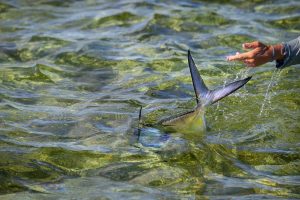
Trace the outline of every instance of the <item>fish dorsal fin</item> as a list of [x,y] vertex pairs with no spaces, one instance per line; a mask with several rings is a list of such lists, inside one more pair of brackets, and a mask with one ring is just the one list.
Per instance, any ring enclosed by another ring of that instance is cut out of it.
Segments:
[[141,120],[142,110],[142,106],[140,106],[139,115],[137,129],[136,127],[134,131],[134,135],[138,136],[137,137],[137,140],[139,140],[140,135],[141,131],[141,127],[142,129],[141,124]]
[[246,79],[236,81],[226,85],[224,87],[218,88],[214,90],[209,90],[205,84],[195,64],[189,49],[188,52],[188,62],[192,79],[194,90],[196,96],[196,100],[199,107],[199,104],[203,103],[206,105],[208,104],[212,104],[225,97],[237,90],[247,83],[252,77],[244,78]]
[[142,110],[142,106],[140,106],[139,114],[138,123],[138,128],[140,128],[141,122]]
[[142,106],[140,106],[139,112],[138,123],[137,127],[134,128],[133,136],[130,139],[130,144],[136,144],[134,143],[139,142],[140,139],[142,126],[141,125]]

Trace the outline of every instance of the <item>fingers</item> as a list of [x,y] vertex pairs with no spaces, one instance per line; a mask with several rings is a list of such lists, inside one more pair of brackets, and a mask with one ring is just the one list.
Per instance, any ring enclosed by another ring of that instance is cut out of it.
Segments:
[[232,56],[228,56],[227,59],[227,61],[241,61],[245,59],[248,59],[253,57],[253,52],[250,51],[250,52],[243,53],[239,54],[241,53]]
[[269,61],[269,57],[266,55],[262,55],[257,58],[252,58],[243,60],[243,63],[247,65],[249,67],[256,67],[266,63]]
[[[263,49],[260,47],[256,48],[254,48],[254,49],[248,52],[243,53],[234,55],[233,56],[229,56],[227,57],[227,61],[244,61],[246,59],[253,59],[258,55],[262,53],[263,53],[264,49]],[[259,45],[261,44],[256,44]]]
[[245,43],[242,45],[244,49],[252,49],[260,47],[262,48],[266,46],[262,43],[258,41],[253,41],[255,42]]
[[256,59],[247,59],[243,60],[243,63],[249,67],[256,67],[257,66],[255,60]]
[[266,53],[267,49],[268,51],[268,46],[258,41],[254,41],[256,42],[246,43],[244,43],[243,46],[244,49],[251,49],[253,50],[243,53],[236,53],[236,55],[229,56],[227,57],[227,61],[241,61],[249,67],[255,67],[263,64],[269,61],[268,55]]

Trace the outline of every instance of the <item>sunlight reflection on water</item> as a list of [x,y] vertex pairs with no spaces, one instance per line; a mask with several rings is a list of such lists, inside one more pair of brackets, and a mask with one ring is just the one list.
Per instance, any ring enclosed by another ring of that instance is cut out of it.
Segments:
[[[275,73],[273,63],[254,69],[245,69],[241,63],[226,63],[226,56],[242,50],[241,44],[246,41],[259,40],[272,44],[292,39],[299,35],[299,18],[300,3],[296,1],[206,1],[111,1],[59,1],[53,0],[25,1],[0,1],[0,148],[0,189],[1,199],[62,199],[66,198],[85,199],[101,198],[107,199],[291,199],[299,198],[299,95],[299,66],[290,67]],[[169,133],[153,127],[144,129],[139,140],[135,139],[134,130],[137,126],[139,106],[143,106],[143,121],[151,123],[166,117],[189,110],[195,106],[194,94],[187,66],[186,51],[192,50],[198,69],[210,89],[253,74],[252,79],[246,86],[231,96],[206,109],[207,131],[194,140],[179,133]]]

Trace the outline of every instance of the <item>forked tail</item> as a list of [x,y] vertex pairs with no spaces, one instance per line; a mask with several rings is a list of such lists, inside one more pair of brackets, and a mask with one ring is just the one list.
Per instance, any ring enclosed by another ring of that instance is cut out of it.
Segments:
[[218,88],[214,90],[209,90],[205,84],[197,69],[193,59],[191,55],[190,50],[188,50],[188,62],[192,79],[194,89],[196,97],[197,104],[206,104],[204,105],[212,104],[227,96],[240,88],[248,82],[252,77],[249,77],[245,79],[236,81],[226,85],[224,87]]

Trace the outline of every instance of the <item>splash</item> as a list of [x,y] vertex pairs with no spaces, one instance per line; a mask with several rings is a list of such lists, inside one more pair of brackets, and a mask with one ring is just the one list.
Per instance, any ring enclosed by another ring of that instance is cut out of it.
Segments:
[[264,112],[265,108],[267,104],[270,105],[271,103],[271,98],[270,89],[277,84],[279,79],[281,70],[277,69],[278,68],[275,68],[272,74],[272,76],[267,88],[266,93],[265,92],[263,103],[262,103],[260,111],[259,116],[263,116],[262,115]]
[[242,70],[241,70],[237,73],[235,78],[234,81],[239,80],[237,79],[242,79],[248,77],[249,75],[250,68],[248,68],[250,67],[246,68]]

